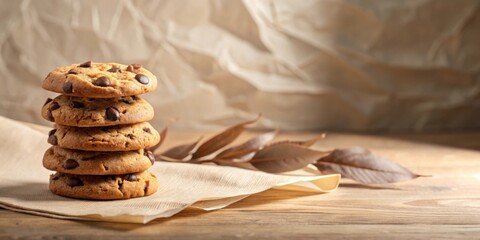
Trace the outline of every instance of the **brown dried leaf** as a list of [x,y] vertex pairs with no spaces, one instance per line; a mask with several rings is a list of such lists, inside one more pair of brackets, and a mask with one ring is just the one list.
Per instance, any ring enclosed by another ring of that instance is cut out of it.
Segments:
[[250,121],[243,122],[233,126],[214,136],[202,144],[200,146],[192,155],[192,159],[198,159],[213,153],[219,150],[234,141],[245,129],[247,125],[255,123],[259,118],[260,116],[255,119]]
[[200,137],[197,141],[190,143],[176,146],[171,148],[160,154],[160,156],[169,157],[167,158],[182,160],[189,156],[193,151],[200,141],[201,141],[202,137]]
[[257,152],[250,162],[254,167],[262,171],[273,173],[277,173],[291,171],[303,168],[309,164],[314,163],[320,158],[325,156],[329,153],[318,151],[312,150],[304,147],[289,143],[279,143],[272,145],[268,146]]
[[157,161],[161,161],[174,162],[186,162],[185,160],[172,158],[160,155],[161,154],[155,154],[155,157]]
[[305,147],[309,147],[313,145],[321,139],[323,139],[327,136],[326,135],[325,133],[321,134],[321,135],[308,140],[301,141],[289,140],[284,140],[272,143],[271,145],[283,143],[288,143],[298,145]]
[[335,150],[328,155],[319,159],[317,163],[313,164],[321,171],[326,172],[340,173],[344,177],[349,178],[362,183],[371,184],[376,184],[396,182],[414,179],[420,176],[393,162],[372,154],[369,150],[361,147],[354,147],[352,148]]
[[272,140],[274,139],[278,131],[273,131],[271,132],[265,133],[251,139],[239,145],[226,149],[218,154],[217,154],[215,158],[222,159],[227,159],[238,158],[244,156],[248,154],[256,151],[262,148],[263,147]]
[[240,160],[244,161],[248,161],[252,159],[255,154],[255,152],[251,152],[251,153],[245,155],[239,158]]

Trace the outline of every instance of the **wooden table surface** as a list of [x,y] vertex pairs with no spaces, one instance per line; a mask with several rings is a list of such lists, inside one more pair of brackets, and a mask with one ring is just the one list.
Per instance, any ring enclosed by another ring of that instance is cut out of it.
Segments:
[[[395,161],[418,173],[433,176],[401,183],[385,185],[365,186],[343,179],[338,191],[327,194],[313,194],[287,191],[271,190],[249,197],[224,209],[210,212],[192,209],[188,209],[171,218],[157,220],[145,225],[135,224],[62,220],[12,212],[0,208],[0,239],[33,238],[60,239],[82,238],[115,239],[141,239],[146,238],[197,239],[201,238],[218,239],[250,238],[255,239],[275,238],[296,239],[346,239],[359,238],[372,239],[480,239],[480,132],[475,133],[359,135],[351,134],[332,134],[315,146],[320,149],[328,149],[336,147],[365,146],[369,148],[375,153]],[[190,134],[177,133],[170,144],[187,139],[195,139]],[[302,139],[310,137],[311,133],[289,134],[289,138]]]

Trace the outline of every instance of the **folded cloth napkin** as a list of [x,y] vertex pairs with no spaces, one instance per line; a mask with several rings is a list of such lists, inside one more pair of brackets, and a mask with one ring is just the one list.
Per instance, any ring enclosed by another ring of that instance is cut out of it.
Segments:
[[45,216],[68,219],[109,221],[122,222],[146,223],[157,218],[169,217],[190,206],[208,210],[220,209],[253,194],[273,188],[299,191],[328,192],[336,189],[340,179],[339,175],[310,176],[278,175],[223,166],[213,166],[179,163],[157,162],[150,170],[157,175],[160,186],[159,191],[151,196],[126,200],[106,201],[76,200],[55,195],[48,190],[49,175],[53,173],[43,168],[42,163],[42,158],[45,151],[49,146],[46,141],[48,128],[24,123],[5,118],[0,116],[0,130],[2,134],[0,138],[0,207],[16,211]]

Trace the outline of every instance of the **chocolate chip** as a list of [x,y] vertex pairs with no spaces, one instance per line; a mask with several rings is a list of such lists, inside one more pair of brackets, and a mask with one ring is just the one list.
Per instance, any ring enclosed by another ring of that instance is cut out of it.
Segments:
[[149,78],[146,76],[142,74],[137,74],[135,77],[136,80],[141,83],[145,85],[149,83]]
[[73,91],[73,86],[71,82],[66,82],[63,86],[63,91],[66,93],[72,93]]
[[84,103],[77,101],[72,101],[72,107],[75,108],[83,108],[85,106]]
[[61,107],[60,106],[57,102],[52,102],[49,107],[49,111],[50,109],[52,111],[57,109]]
[[67,159],[63,164],[63,168],[68,169],[73,169],[78,167],[79,166],[78,162],[73,159]]
[[140,64],[131,64],[131,65],[134,69],[138,69],[142,67],[142,65]]
[[47,99],[43,106],[44,106],[53,100],[51,98],[47,98]]
[[68,74],[75,74],[75,75],[79,73],[78,71],[74,69],[70,69],[67,73]]
[[104,132],[109,132],[110,130],[110,128],[106,127],[99,127],[98,129]]
[[133,72],[134,72],[134,67],[132,65],[128,65],[126,69],[126,71]]
[[146,195],[148,191],[149,187],[149,183],[147,180],[146,183],[144,187],[144,194]]
[[51,144],[52,145],[58,145],[57,137],[53,134],[49,136],[47,142]]
[[79,65],[79,67],[86,68],[87,68],[91,67],[92,63],[92,61],[88,61],[86,62],[85,62]]
[[83,186],[84,185],[81,179],[80,179],[76,177],[69,177],[66,182],[68,186],[73,187],[79,186]]
[[127,137],[130,139],[134,139],[135,138],[133,134],[129,133],[128,135],[127,133]]
[[144,127],[143,130],[144,132],[151,133],[151,132],[150,128],[146,127]]
[[150,151],[145,151],[144,154],[147,158],[148,157],[151,162],[152,166],[155,162],[155,158],[154,154]]
[[136,175],[132,174],[130,175],[126,175],[124,179],[131,182],[139,180],[138,179],[138,177]]
[[106,71],[110,72],[115,73],[117,72],[121,72],[121,69],[113,66],[114,67],[112,67]]
[[93,83],[94,85],[104,87],[110,86],[110,80],[106,77],[100,77],[96,79]]
[[48,120],[53,122],[54,120],[54,118],[51,110],[48,110],[47,112],[47,116]]
[[53,129],[49,131],[48,135],[51,136],[55,134],[57,130],[58,129]]
[[121,101],[127,104],[131,104],[134,102],[132,100],[128,99],[121,99]]
[[120,189],[123,185],[123,181],[120,179],[117,180],[118,188]]
[[113,121],[117,121],[119,119],[120,115],[119,111],[116,109],[112,107],[110,107],[106,109],[106,118],[109,120]]

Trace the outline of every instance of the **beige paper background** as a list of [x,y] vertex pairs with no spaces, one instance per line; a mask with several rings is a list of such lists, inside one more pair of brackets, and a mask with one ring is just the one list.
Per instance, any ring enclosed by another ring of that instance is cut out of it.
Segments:
[[3,134],[0,143],[0,208],[4,208],[39,215],[67,219],[146,223],[157,218],[169,217],[181,211],[187,207],[195,207],[207,210],[216,210],[227,206],[253,194],[273,188],[295,191],[305,191],[321,193],[335,190],[338,186],[340,178],[338,174],[318,176],[291,174],[276,175],[230,167],[161,162],[156,162],[149,170],[157,175],[160,186],[158,191],[151,196],[126,200],[110,201],[94,201],[73,199],[58,196],[50,192],[48,188],[49,176],[52,172],[43,168],[41,159],[45,151],[49,146],[46,142],[48,128],[28,125],[9,119],[0,116],[0,130]]
[[264,115],[258,127],[276,127],[293,130],[330,129],[353,130],[377,130],[470,129],[479,127],[480,101],[480,2],[475,0],[440,1],[434,0],[379,1],[359,0],[339,1],[316,0],[294,1],[283,0],[207,1],[189,0],[153,1],[110,0],[62,1],[58,0],[22,1],[0,0],[0,115],[23,121],[48,124],[40,118],[39,110],[45,98],[54,95],[39,88],[41,80],[55,67],[85,60],[140,63],[153,71],[160,79],[159,90],[145,97],[154,105],[157,116],[153,124],[159,128],[171,117],[181,118],[174,127],[180,129],[211,129],[254,117],[259,111]]

